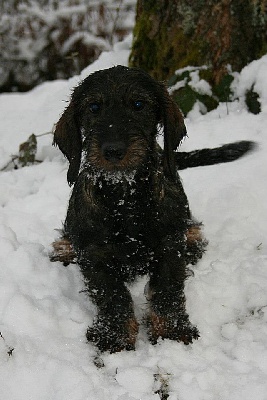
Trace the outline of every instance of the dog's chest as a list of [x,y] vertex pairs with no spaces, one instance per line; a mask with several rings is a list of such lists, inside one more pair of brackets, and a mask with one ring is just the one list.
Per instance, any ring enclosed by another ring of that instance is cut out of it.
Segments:
[[110,235],[115,241],[120,242],[140,240],[147,232],[150,227],[149,221],[151,220],[155,210],[155,206],[152,197],[148,182],[134,182],[122,181],[115,184],[109,183],[103,184],[98,193],[101,198],[101,202],[105,211],[103,218],[106,219],[105,223],[109,228]]

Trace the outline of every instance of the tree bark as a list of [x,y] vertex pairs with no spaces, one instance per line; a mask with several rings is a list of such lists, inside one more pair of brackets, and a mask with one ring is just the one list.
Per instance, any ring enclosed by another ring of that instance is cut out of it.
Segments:
[[235,71],[239,71],[250,62],[266,53],[267,49],[267,0],[202,0],[198,1],[188,0],[138,0],[136,21],[132,51],[129,60],[131,66],[137,66],[145,70],[158,80],[165,80],[171,77],[176,70],[190,65],[195,66],[207,65],[210,69],[210,75],[207,79],[213,84],[219,84],[223,78],[229,71],[229,66]]

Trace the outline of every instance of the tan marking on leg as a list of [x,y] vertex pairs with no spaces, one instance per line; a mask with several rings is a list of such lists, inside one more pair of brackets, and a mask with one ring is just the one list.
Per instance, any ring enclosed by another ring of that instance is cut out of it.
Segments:
[[126,339],[127,345],[131,345],[129,346],[134,347],[135,345],[136,340],[139,328],[139,325],[135,318],[131,318],[133,319],[129,319],[129,320],[127,323],[127,329],[129,334],[127,340]]
[[165,317],[157,315],[154,311],[152,311],[149,316],[150,322],[151,323],[150,330],[150,334],[153,339],[156,340],[160,337],[165,338],[163,337],[168,337],[169,332],[168,331],[167,324],[167,320]]
[[63,237],[59,239],[52,243],[53,251],[51,255],[50,256],[50,260],[53,261],[59,261],[65,264],[73,263],[76,256],[76,255],[71,242],[69,238],[67,237]]
[[192,225],[194,226],[189,227],[186,232],[187,242],[189,244],[191,244],[197,241],[203,241],[203,239],[204,239],[202,234],[201,227],[197,225]]

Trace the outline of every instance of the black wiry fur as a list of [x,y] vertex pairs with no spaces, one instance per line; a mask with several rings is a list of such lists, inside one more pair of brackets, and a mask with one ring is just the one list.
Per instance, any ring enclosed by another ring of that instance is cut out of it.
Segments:
[[[147,316],[148,332],[153,344],[160,337],[190,343],[199,336],[197,328],[191,324],[185,306],[184,283],[187,275],[186,268],[187,264],[196,262],[202,256],[206,242],[201,235],[200,226],[192,217],[186,196],[177,171],[177,164],[184,169],[187,161],[179,162],[179,153],[174,153],[186,133],[183,118],[176,104],[171,100],[165,87],[140,70],[119,66],[91,74],[74,91],[70,103],[56,126],[54,140],[69,161],[68,182],[74,185],[64,226],[63,240],[57,242],[54,259],[61,259],[58,249],[63,253],[66,246],[68,255],[64,261],[69,262],[75,254],[90,295],[98,308],[98,315],[93,327],[88,329],[87,338],[98,346],[100,350],[113,352],[125,349],[134,349],[138,328],[131,297],[125,283],[134,279],[136,275],[149,274],[149,284],[148,295],[149,307]],[[164,151],[160,150],[156,139],[160,125],[163,129]],[[189,155],[188,164],[193,165]]]
[[249,141],[241,141],[237,142],[231,143],[212,149],[207,149],[197,150],[189,152],[179,152],[175,153],[177,168],[181,170],[188,168],[203,166],[212,165],[216,164],[221,163],[231,162],[236,160],[245,154],[252,150],[256,148],[256,143]]

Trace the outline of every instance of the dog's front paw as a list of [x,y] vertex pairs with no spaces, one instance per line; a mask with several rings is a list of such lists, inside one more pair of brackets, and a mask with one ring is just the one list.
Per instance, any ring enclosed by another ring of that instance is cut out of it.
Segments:
[[186,345],[190,344],[200,336],[197,328],[191,324],[188,318],[177,318],[173,316],[164,316],[156,314],[153,310],[147,317],[148,332],[150,340],[152,344],[156,344],[159,338],[165,339],[169,339],[177,341],[182,342]]
[[108,351],[112,353],[118,352],[124,350],[135,350],[135,345],[136,339],[138,332],[138,324],[135,318],[132,318],[123,323],[116,322],[116,318],[112,321],[101,318],[97,320],[93,327],[88,328],[86,336],[88,341],[94,343],[98,347],[101,352]]

